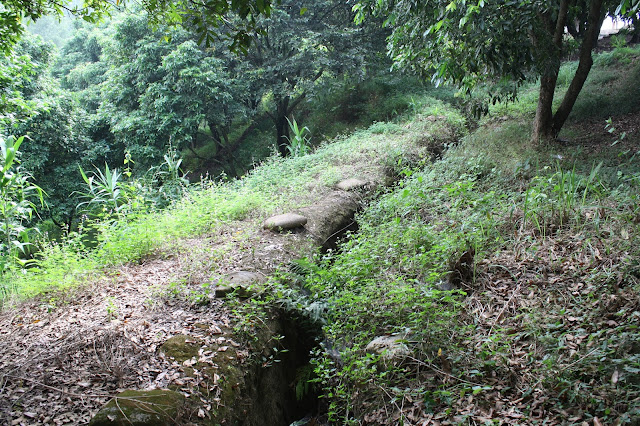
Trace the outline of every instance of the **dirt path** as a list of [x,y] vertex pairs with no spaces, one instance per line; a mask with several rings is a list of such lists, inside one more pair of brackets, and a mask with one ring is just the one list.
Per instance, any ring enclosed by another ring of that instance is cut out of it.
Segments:
[[[207,307],[184,303],[180,298],[172,299],[158,293],[165,290],[167,284],[175,281],[182,267],[175,259],[149,261],[140,265],[123,266],[113,277],[103,279],[80,290],[57,306],[43,300],[26,303],[3,313],[0,319],[0,369],[3,373],[0,419],[3,424],[85,424],[110,397],[126,388],[142,389],[165,388],[172,385],[183,385],[187,393],[199,383],[193,378],[186,377],[181,366],[157,352],[157,348],[173,335],[182,333],[197,336],[207,342],[217,339],[226,339],[220,329],[229,327],[230,319],[220,300],[211,300]],[[206,329],[198,324],[208,324]]]

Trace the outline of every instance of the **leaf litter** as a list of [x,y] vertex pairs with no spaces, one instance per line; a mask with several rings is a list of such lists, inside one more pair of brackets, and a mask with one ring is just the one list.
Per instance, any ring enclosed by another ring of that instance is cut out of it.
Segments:
[[[177,297],[168,297],[161,293],[176,283],[190,266],[176,257],[169,259],[151,259],[139,265],[121,266],[116,273],[66,295],[56,294],[21,303],[0,313],[0,423],[16,425],[29,424],[85,424],[111,398],[125,389],[150,390],[178,386],[185,395],[197,394],[206,378],[186,374],[185,367],[166,356],[158,349],[169,337],[179,334],[193,336],[204,346],[214,344],[218,341],[233,342],[222,330],[229,330],[232,322],[231,316],[220,300],[210,299],[205,307]],[[193,268],[188,272],[195,281],[204,279],[207,271],[200,268],[201,277],[195,277]]]
[[362,412],[364,424],[377,425],[405,424],[418,425],[493,424],[543,425],[621,425],[640,420],[640,390],[637,383],[640,364],[639,326],[640,314],[639,275],[630,270],[633,260],[628,252],[607,250],[602,241],[589,241],[576,234],[559,232],[541,240],[522,234],[516,237],[516,244],[481,261],[476,266],[476,277],[472,284],[467,284],[464,314],[458,328],[463,333],[452,337],[452,347],[430,360],[412,358],[403,368],[407,380],[386,391],[386,399],[370,401],[366,389],[353,396],[354,405]]

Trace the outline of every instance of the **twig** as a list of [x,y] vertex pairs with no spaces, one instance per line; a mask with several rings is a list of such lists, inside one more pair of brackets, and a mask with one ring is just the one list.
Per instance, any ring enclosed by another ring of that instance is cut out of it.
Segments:
[[597,350],[600,348],[596,347],[588,353],[579,358],[573,362],[565,366],[558,370],[558,373],[563,371],[567,369],[572,366],[588,357]]
[[[561,368],[556,371],[556,375],[564,371],[577,363],[582,361],[588,357],[600,348],[597,347],[592,350],[586,354],[579,358],[573,362]],[[544,379],[545,378],[541,378],[531,387],[529,388],[535,389],[540,384],[541,384]]]
[[475,386],[482,386],[484,385],[468,381],[452,375],[436,367],[431,363],[427,363],[410,356],[407,357],[411,359],[416,362],[432,369],[439,373],[464,383]]
[[124,412],[120,406],[118,401],[116,398],[114,402],[124,419],[130,424],[133,425],[133,424],[129,418]]
[[497,317],[495,323],[491,327],[488,334],[489,338],[492,334],[494,327],[506,309],[509,305],[519,289],[520,284],[519,283],[519,279],[506,267],[502,265],[497,264],[493,264],[488,267],[498,267],[503,269],[507,271],[515,282],[516,288],[514,289],[512,294],[505,304],[504,304]]
[[[389,394],[385,388],[380,385],[376,384],[387,396],[392,404],[402,413],[402,408],[395,402],[393,397]],[[385,412],[387,416],[388,418],[389,416],[389,414],[385,404]],[[405,399],[404,394],[402,397],[403,401]]]

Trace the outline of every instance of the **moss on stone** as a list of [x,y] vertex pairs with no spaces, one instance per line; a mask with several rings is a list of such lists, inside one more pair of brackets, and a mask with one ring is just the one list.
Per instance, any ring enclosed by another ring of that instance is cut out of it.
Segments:
[[198,356],[202,343],[196,339],[190,336],[180,334],[170,338],[161,346],[160,350],[166,355],[173,358],[177,361],[181,363],[194,357]]
[[185,397],[180,393],[168,390],[158,390],[142,391],[130,390],[122,392],[107,403],[94,417],[88,425],[92,426],[119,425],[150,426],[166,426],[178,424],[185,409]]

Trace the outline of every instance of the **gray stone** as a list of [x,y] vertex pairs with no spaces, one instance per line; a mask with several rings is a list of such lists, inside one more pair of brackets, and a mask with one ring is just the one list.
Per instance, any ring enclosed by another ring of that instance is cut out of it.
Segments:
[[360,180],[361,179],[349,178],[351,179],[347,179],[340,182],[336,185],[337,188],[345,191],[349,191],[358,189],[362,188],[367,185],[367,182]]
[[88,425],[93,426],[122,425],[149,426],[167,426],[181,424],[181,417],[185,409],[185,397],[180,393],[169,390],[157,390],[143,391],[130,390],[122,392],[108,402],[92,419]]
[[448,276],[445,277],[445,278],[441,280],[436,284],[436,288],[441,291],[451,291],[457,289],[457,288],[450,280]]
[[224,276],[216,282],[215,292],[215,296],[219,298],[225,297],[231,293],[234,292],[241,297],[249,297],[253,292],[248,288],[252,285],[262,283],[265,281],[264,275],[255,272],[243,271],[235,271]]
[[264,281],[264,275],[256,272],[244,271],[236,271],[225,275],[223,279],[227,281],[233,285],[249,285],[262,282]]
[[295,229],[304,226],[307,222],[307,218],[303,216],[296,214],[290,213],[274,216],[268,219],[264,222],[263,227],[265,229],[277,231],[283,231]]
[[394,335],[388,336],[379,336],[374,339],[366,346],[365,351],[372,354],[380,355],[380,360],[384,363],[398,364],[411,354],[411,351],[405,342],[406,336],[404,335]]

